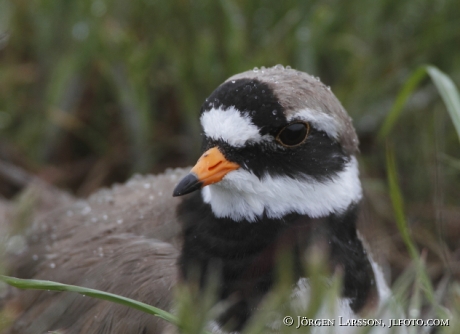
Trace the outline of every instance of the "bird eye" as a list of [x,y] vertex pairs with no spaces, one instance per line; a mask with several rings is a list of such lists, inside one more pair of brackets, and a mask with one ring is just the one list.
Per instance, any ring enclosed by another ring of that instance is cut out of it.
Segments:
[[305,141],[309,133],[310,127],[308,123],[299,122],[295,122],[288,125],[281,129],[276,138],[277,141],[284,146],[290,147],[299,145]]

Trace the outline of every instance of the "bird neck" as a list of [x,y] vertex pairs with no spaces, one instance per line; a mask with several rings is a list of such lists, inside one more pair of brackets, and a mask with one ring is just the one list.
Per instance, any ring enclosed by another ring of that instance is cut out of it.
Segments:
[[289,214],[281,218],[270,218],[264,215],[255,222],[244,220],[236,222],[229,218],[220,218],[215,216],[209,204],[204,202],[200,193],[194,193],[185,199],[178,208],[178,216],[183,226],[183,246],[179,262],[183,278],[187,281],[198,271],[201,286],[205,286],[210,275],[218,275],[221,279],[219,294],[220,299],[238,296],[240,302],[224,316],[223,322],[230,320],[241,325],[245,323],[251,312],[274,283],[277,256],[283,251],[289,251],[294,257],[294,279],[305,277],[303,268],[303,255],[307,248],[320,240],[327,246],[329,263],[332,270],[340,266],[344,275],[343,297],[349,299],[351,310],[359,312],[375,291],[375,281],[372,267],[356,231],[357,205],[352,205],[343,213],[320,218],[312,218],[307,215]]

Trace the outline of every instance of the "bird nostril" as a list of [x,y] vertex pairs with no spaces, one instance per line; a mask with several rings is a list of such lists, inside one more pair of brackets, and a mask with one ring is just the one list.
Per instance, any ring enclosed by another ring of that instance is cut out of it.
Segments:
[[220,161],[218,162],[212,166],[208,167],[208,171],[210,171],[216,168],[217,167],[221,164],[222,164],[222,161]]

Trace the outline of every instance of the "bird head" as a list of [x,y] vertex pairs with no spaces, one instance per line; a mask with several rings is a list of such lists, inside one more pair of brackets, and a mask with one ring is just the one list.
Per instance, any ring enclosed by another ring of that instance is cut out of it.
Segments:
[[209,203],[216,217],[227,217],[236,221],[247,220],[253,222],[265,215],[270,218],[280,218],[292,212],[316,218],[343,212],[351,205],[360,201],[362,194],[357,163],[355,155],[358,151],[358,140],[350,118],[331,90],[316,78],[305,73],[277,65],[273,68],[243,72],[229,78],[207,98],[201,109],[200,120],[203,132],[203,153],[189,174],[181,180],[174,190],[173,196],[181,196],[200,189],[204,202]]

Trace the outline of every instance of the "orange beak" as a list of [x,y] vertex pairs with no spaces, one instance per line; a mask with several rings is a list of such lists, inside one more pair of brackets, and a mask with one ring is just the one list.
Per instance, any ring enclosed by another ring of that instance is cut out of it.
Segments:
[[184,177],[178,184],[174,190],[173,196],[181,196],[190,193],[203,187],[221,181],[225,175],[231,171],[238,169],[240,167],[238,164],[228,161],[217,147],[213,147],[204,153],[199,159],[189,174]]

